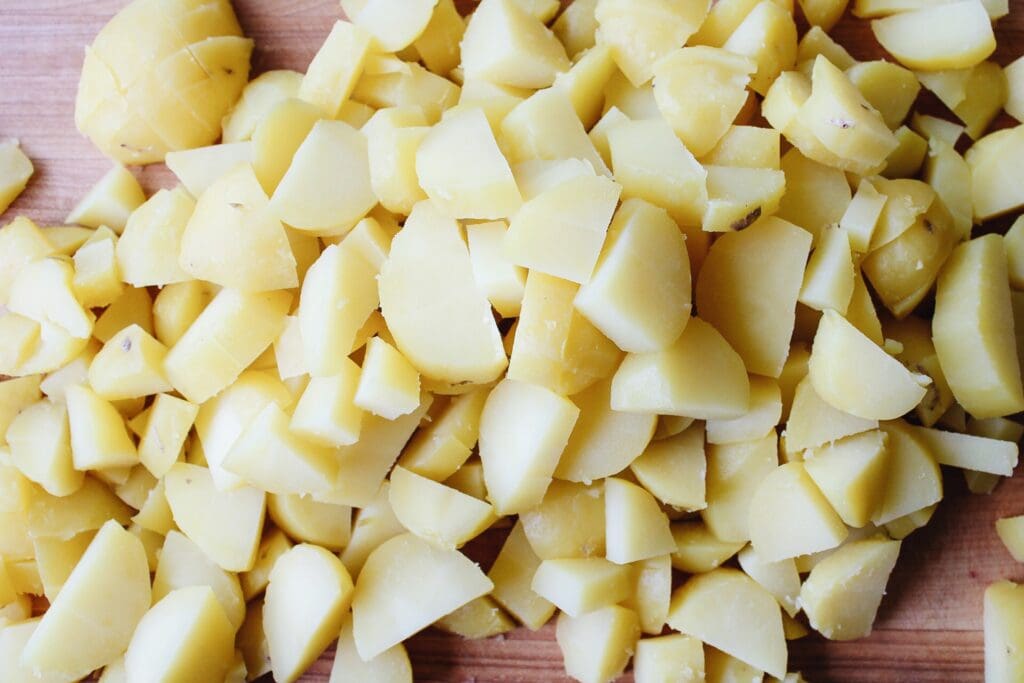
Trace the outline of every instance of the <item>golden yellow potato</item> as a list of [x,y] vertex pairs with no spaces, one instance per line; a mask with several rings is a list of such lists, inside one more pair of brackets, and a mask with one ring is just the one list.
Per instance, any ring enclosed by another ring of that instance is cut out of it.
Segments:
[[651,638],[641,639],[637,644],[633,662],[634,676],[637,683],[658,683],[664,681],[678,680],[684,683],[694,683],[704,679],[704,654],[702,643],[697,639],[679,633]]
[[523,524],[517,522],[502,547],[488,575],[493,584],[492,597],[521,623],[531,630],[536,631],[548,621],[556,609],[554,605],[536,594],[531,587],[532,579],[542,561],[531,548],[523,529]]
[[863,527],[872,519],[882,502],[889,470],[889,458],[886,448],[887,436],[885,432],[873,430],[837,440],[806,451],[803,463],[807,473],[844,522],[851,527]]
[[624,600],[630,593],[632,588],[630,580],[631,568],[600,558],[567,558],[542,561],[535,574],[531,586],[532,590],[572,617],[577,617]]
[[[828,227],[840,222],[851,201],[851,191],[844,172],[804,156],[798,148],[792,148],[782,157],[780,167],[786,177],[786,191],[780,202],[777,216],[809,231],[816,238]],[[866,251],[866,245],[860,251]]]
[[34,171],[34,167],[31,161],[20,148],[17,141],[0,142],[0,213],[6,210],[23,191]]
[[925,509],[940,501],[943,496],[943,484],[937,462],[920,437],[905,423],[901,421],[882,423],[881,428],[888,436],[886,448],[889,461],[889,472],[884,497],[872,520],[875,525],[887,524],[897,519]]
[[640,636],[638,618],[635,612],[619,605],[612,605],[575,618],[564,612],[559,615],[556,630],[556,639],[562,654],[567,674],[582,683],[598,683],[615,679],[623,672]]
[[337,642],[330,676],[329,683],[412,683],[413,679],[412,667],[404,645],[398,644],[365,662],[359,655],[355,646],[352,619],[346,616]]
[[791,558],[777,561],[769,561],[759,555],[753,547],[749,545],[738,553],[737,558],[740,566],[744,572],[772,594],[784,611],[784,625],[787,616],[794,617],[800,609],[798,602],[801,584],[795,561]]
[[996,44],[989,16],[980,0],[961,0],[947,4],[929,6],[871,21],[872,31],[880,44],[901,63],[909,68],[929,71],[972,67],[985,59],[994,51]]
[[25,406],[11,421],[4,438],[10,449],[10,461],[24,476],[40,485],[51,495],[60,496],[71,494],[83,484],[84,473],[75,469],[73,463],[67,410],[65,405],[44,400]]
[[241,626],[245,616],[245,604],[238,577],[222,569],[202,552],[199,546],[178,531],[170,531],[164,540],[153,582],[153,603],[158,603],[167,595],[182,588],[193,586],[207,586],[213,590],[216,599],[233,632]]
[[630,470],[640,483],[664,504],[691,511],[705,507],[705,485],[706,463],[704,443],[704,431],[698,423],[671,437],[651,442],[640,456],[631,462]]
[[771,169],[778,170],[780,166],[780,133],[772,129],[745,125],[732,125],[714,148],[701,158],[701,163],[705,165]]
[[574,158],[587,161],[598,174],[609,175],[608,170],[594,145],[578,115],[571,85],[563,80],[561,84],[537,92],[519,103],[502,119],[498,143],[511,164],[533,159],[557,160]]
[[791,9],[787,9],[774,0],[763,0],[756,4],[725,42],[723,48],[732,53],[745,56],[753,60],[757,66],[756,72],[751,75],[750,90],[763,95],[780,73],[790,70],[795,66],[797,54],[797,29]]
[[520,524],[532,551],[542,560],[600,556],[605,554],[605,544],[606,530],[603,485],[599,483],[587,485],[579,483],[554,480],[548,488],[542,501],[534,507],[520,514]]
[[[311,378],[300,396],[289,423],[289,429],[314,444],[325,447],[339,447],[356,443],[359,438],[363,416],[363,410],[355,405],[354,399],[361,376],[360,368],[348,358],[344,358],[339,373]],[[415,408],[419,403],[419,394],[417,390]]]
[[352,22],[336,21],[327,37],[311,61],[296,93],[299,98],[320,107],[327,118],[337,118],[362,72],[364,60],[369,50],[372,37],[354,16],[348,16]]
[[1019,654],[1021,646],[1024,641],[1024,633],[1021,633],[1019,616],[1024,607],[1024,592],[1019,585],[1004,580],[993,583],[987,587],[984,597],[984,634],[986,679],[995,682],[1007,682],[1015,680],[1024,674],[1024,661]]
[[83,306],[76,297],[73,284],[74,268],[70,261],[56,258],[45,258],[27,264],[21,269],[11,284],[9,300],[5,303],[10,312],[18,314],[41,324],[51,323],[75,339],[87,339],[92,334],[95,318],[92,312]]
[[932,455],[938,464],[1004,476],[1011,476],[1018,461],[1018,450],[1014,442],[922,427],[916,427],[913,432]]
[[707,447],[707,480],[706,487],[707,507],[701,511],[701,517],[715,536],[723,541],[732,542],[744,542],[750,539],[749,511],[752,497],[761,481],[779,465],[777,435],[773,432],[758,440],[733,444],[714,444]]
[[672,534],[677,548],[670,555],[671,566],[678,571],[695,574],[708,572],[720,566],[734,556],[747,543],[743,541],[725,541],[718,538],[701,521],[683,521],[672,524]]
[[390,474],[389,501],[396,517],[404,527],[421,538],[444,549],[456,549],[477,536],[495,521],[494,509],[491,505],[443,484],[438,483],[398,466]]
[[434,626],[448,632],[473,640],[487,638],[508,632],[516,628],[516,624],[497,604],[491,597],[485,595],[475,599],[435,622]]
[[669,521],[652,495],[641,487],[620,478],[610,477],[605,480],[604,492],[606,536],[606,558],[621,565],[664,555],[673,551],[676,545],[669,527]]
[[400,465],[413,472],[437,481],[443,481],[462,472],[478,440],[481,414],[489,391],[489,387],[480,387],[470,392],[452,398],[443,410],[434,414],[431,423],[422,427],[405,447],[399,460]]

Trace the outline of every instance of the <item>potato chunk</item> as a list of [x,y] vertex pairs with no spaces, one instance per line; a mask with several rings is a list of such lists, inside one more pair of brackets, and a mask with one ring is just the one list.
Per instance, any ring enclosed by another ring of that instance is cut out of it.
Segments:
[[667,516],[662,512],[653,496],[641,487],[620,478],[610,477],[605,480],[606,557],[617,564],[625,564],[667,554],[677,546],[670,530]]
[[714,535],[723,541],[732,542],[744,542],[750,540],[750,507],[752,498],[762,480],[778,467],[778,439],[774,431],[762,438],[754,441],[733,444],[709,445],[707,455],[707,506],[701,512],[701,516]]
[[623,672],[640,636],[638,618],[635,612],[619,605],[613,605],[575,618],[564,612],[559,615],[556,631],[556,639],[561,650],[567,674],[582,683],[602,683],[616,678]]
[[630,470],[640,483],[664,504],[691,511],[705,507],[705,484],[706,464],[703,429],[697,424],[672,437],[651,442],[640,456],[631,463]]
[[1018,170],[1013,161],[1024,147],[1024,125],[991,133],[979,140],[967,151],[964,158],[970,168],[974,221],[982,221],[1019,209],[1024,203],[1018,180]]
[[347,617],[343,623],[336,647],[329,683],[413,683],[413,673],[408,654],[404,645],[398,644],[369,660],[365,661],[360,657],[355,647],[352,618]]
[[238,578],[222,569],[205,554],[199,546],[179,532],[171,530],[165,537],[153,582],[153,604],[160,602],[167,595],[179,589],[192,586],[208,586],[213,590],[215,597],[232,629],[236,630],[241,626],[245,616],[245,603]]
[[943,496],[943,487],[940,470],[932,454],[928,451],[923,442],[906,423],[896,421],[882,424],[882,429],[888,436],[886,449],[889,461],[889,472],[884,496],[872,519],[875,525],[886,524],[894,520],[924,509],[940,501]]
[[654,683],[677,680],[687,683],[704,680],[704,654],[702,643],[697,639],[680,634],[672,634],[664,636],[642,639],[637,644],[633,666],[636,683]]
[[861,434],[847,437],[807,451],[804,455],[804,465],[808,474],[842,519],[845,524],[857,528],[865,526],[873,517],[881,504],[885,493],[885,481],[889,473],[889,459],[886,447],[887,437],[884,432],[873,430]]
[[985,668],[986,680],[1001,683],[1015,680],[1024,675],[1024,659],[1021,655],[1024,638],[1020,625],[1020,616],[1024,609],[1024,588],[1009,581],[998,581],[988,586],[984,595],[984,626]]
[[27,478],[40,485],[51,495],[62,496],[71,494],[83,484],[84,473],[74,468],[67,411],[64,405],[45,400],[26,405],[14,418],[6,431],[5,440],[9,446],[11,463]]
[[952,3],[924,7],[871,21],[872,31],[881,45],[901,63],[909,68],[929,71],[972,67],[987,58],[994,51],[996,44],[989,16],[980,0],[962,0]]
[[491,505],[450,487],[431,480],[398,466],[391,473],[389,492],[389,500],[396,517],[404,527],[421,538],[441,548],[454,550],[481,533],[496,519]]
[[549,600],[565,613],[575,617],[622,601],[631,593],[630,567],[613,563],[603,558],[569,558],[542,561],[534,576],[531,587],[539,595]]
[[34,167],[31,161],[20,148],[18,141],[5,141],[0,144],[0,213],[4,212],[23,191],[34,171]]

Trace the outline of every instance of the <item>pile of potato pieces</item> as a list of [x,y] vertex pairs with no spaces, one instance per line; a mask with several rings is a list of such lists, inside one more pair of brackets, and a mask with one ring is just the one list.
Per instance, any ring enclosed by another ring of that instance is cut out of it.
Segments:
[[[44,228],[18,217],[0,230],[0,372],[14,378],[0,384],[0,681],[74,681],[102,668],[101,681],[294,680],[336,640],[332,681],[411,681],[404,640],[430,624],[473,639],[546,624],[554,614],[567,673],[582,682],[613,680],[632,661],[636,680],[803,680],[787,670],[786,641],[815,630],[836,641],[868,635],[903,538],[927,523],[942,497],[941,465],[963,469],[972,492],[987,493],[1015,468],[1023,427],[1006,417],[1024,409],[1016,330],[1024,321],[1024,224],[971,239],[974,225],[1024,207],[1017,163],[1024,127],[984,134],[999,111],[1024,117],[1024,61],[999,69],[991,23],[1009,10],[997,0],[913,5],[857,0],[853,8],[897,61],[858,62],[827,36],[847,2],[801,1],[810,28],[799,40],[791,3],[577,0],[560,12],[556,0],[483,0],[466,21],[449,0],[350,0],[305,74],[273,70],[246,84],[249,50],[227,1],[134,0],[88,50],[75,119],[108,155],[130,162],[165,160],[182,184],[146,197],[130,172],[116,165],[70,214],[67,226]],[[988,680],[1020,681],[1024,591],[1004,581],[985,595]],[[193,110],[211,87],[224,91],[203,115],[226,111],[218,143],[188,116],[155,118],[142,103],[158,84]],[[11,144],[0,148],[0,195],[9,203],[31,175],[31,163]],[[487,574],[458,549],[493,527],[508,535]],[[110,46],[156,46],[140,58],[168,80],[125,83],[96,75],[135,73],[137,55]],[[910,112],[922,84],[963,123]],[[1000,521],[999,534],[1024,558],[1021,518]],[[187,94],[182,60],[205,67]],[[217,74],[202,54],[240,67]],[[963,157],[956,148],[965,131],[975,142]],[[33,619],[33,595],[50,605]],[[194,54],[200,38],[221,48]]]

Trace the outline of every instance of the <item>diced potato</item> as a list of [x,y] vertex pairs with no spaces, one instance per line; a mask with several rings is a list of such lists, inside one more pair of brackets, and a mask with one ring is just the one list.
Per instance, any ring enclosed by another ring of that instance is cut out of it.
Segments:
[[461,472],[479,438],[480,418],[489,390],[486,386],[451,399],[442,412],[434,415],[432,421],[419,430],[403,451],[399,464],[410,471],[440,482]]
[[153,604],[158,603],[167,595],[182,588],[193,586],[207,586],[211,588],[222,611],[233,632],[241,626],[245,616],[245,603],[238,579],[235,575],[222,569],[202,552],[199,546],[178,531],[169,531],[163,544],[153,582]]
[[149,396],[173,389],[164,374],[163,365],[168,349],[136,324],[125,328],[108,341],[89,365],[89,383],[94,391],[103,398],[113,401]]
[[434,626],[448,632],[473,640],[487,638],[511,631],[516,627],[515,623],[497,604],[490,596],[483,596],[475,599],[435,622]]
[[359,576],[352,601],[355,644],[360,657],[366,660],[377,656],[428,625],[472,600],[491,591],[494,585],[474,563],[457,551],[439,549],[411,534],[405,534],[385,542],[370,555]]
[[938,465],[933,456],[910,426],[898,421],[882,424],[882,430],[888,435],[887,448],[889,463],[889,473],[884,497],[871,521],[876,525],[886,524],[896,519],[924,509],[940,501],[943,495],[943,486]]
[[869,635],[889,577],[900,551],[900,542],[877,537],[846,544],[817,564],[807,578],[801,590],[799,602],[806,613],[812,627],[831,640],[852,640]]
[[1015,181],[1016,169],[1011,160],[1016,157],[1017,151],[1024,142],[1024,127],[1018,126],[989,134],[975,143],[966,153],[965,159],[971,170],[974,214],[975,221],[982,221],[1018,209],[1024,201],[1019,192],[1019,184]]
[[508,226],[500,221],[480,223],[466,226],[467,240],[475,279],[479,287],[483,290],[491,304],[502,318],[513,318],[519,316],[524,295],[526,276],[525,269],[515,265],[505,256],[503,245]]
[[938,280],[933,331],[935,346],[941,368],[958,402],[975,417],[997,417],[1020,411],[1024,401],[1021,388],[1020,371],[1014,344],[1014,319],[1009,301],[1009,284],[1003,239],[997,235],[987,235],[961,245],[954,250]]
[[618,605],[612,605],[575,618],[564,612],[557,619],[556,638],[563,657],[565,669],[568,675],[583,683],[599,683],[615,679],[623,672],[640,636],[638,617],[633,611]]
[[300,86],[304,75],[295,71],[281,70],[266,71],[250,81],[244,88],[238,101],[232,110],[223,120],[223,143],[231,143],[249,140],[257,126],[265,115],[281,100],[297,97]]
[[595,33],[598,27],[597,20],[595,14],[597,0],[580,0],[564,8],[554,23],[552,27],[555,34],[564,46],[569,57],[574,58],[586,49],[594,47],[596,38]]
[[[8,379],[0,382],[0,434],[6,434],[9,427],[20,412],[43,397],[40,390],[46,388],[42,377],[36,375],[13,379]],[[49,397],[51,392],[43,391]]]
[[782,627],[781,610],[770,593],[741,572],[731,569],[717,569],[712,572],[691,578],[674,593],[668,622],[671,627],[700,640],[756,668],[777,677],[785,676],[787,655]]
[[[758,66],[750,81],[750,89],[764,96],[773,81],[784,71],[790,70],[795,66],[797,54],[797,28],[791,11],[774,0],[763,0],[755,5],[722,46],[726,51],[751,58]],[[802,4],[806,13],[807,3]]]
[[[420,202],[392,244],[390,256],[381,269],[379,281],[382,311],[399,349],[423,375],[448,382],[486,383],[496,378],[507,362],[488,302],[473,280],[471,261],[456,222],[444,216],[429,202]],[[420,257],[427,249],[434,255],[427,261]]]
[[799,4],[805,16],[810,24],[815,27],[819,27],[825,31],[830,31],[843,15],[848,5],[848,0],[801,0]]
[[537,630],[547,622],[555,610],[555,606],[532,591],[531,584],[535,573],[541,562],[532,549],[523,530],[523,524],[517,523],[503,545],[488,575],[494,586],[492,596],[519,621],[532,630]]
[[1015,443],[1007,441],[920,427],[914,430],[915,434],[940,465],[944,465],[1005,476],[1011,476],[1018,461],[1018,449]]
[[31,667],[22,664],[20,656],[40,624],[41,616],[30,620],[31,612],[31,604],[23,619],[17,619],[11,623],[6,623],[0,631],[0,676],[11,683],[62,683],[69,679],[65,675],[53,672],[43,674],[35,672]]
[[115,164],[76,205],[65,219],[67,223],[82,225],[95,228],[104,225],[120,234],[124,229],[130,216],[146,199],[142,189],[133,175],[120,164]]
[[303,544],[292,548],[278,558],[271,573],[263,610],[263,623],[267,641],[271,666],[275,680],[290,682],[298,679],[309,666],[337,636],[353,598],[353,583],[345,567],[337,557],[321,547]]
[[[54,497],[41,490],[33,491],[28,501],[27,511],[18,510],[17,518],[27,525],[26,529],[31,538],[54,538],[69,540],[81,533],[98,529],[109,520],[115,520],[122,524],[127,524],[131,513],[128,507],[97,479],[87,476],[80,487],[68,496]],[[16,558],[21,553],[7,552],[5,554]]]
[[74,271],[73,286],[76,298],[86,308],[94,308],[108,305],[118,298],[124,288],[115,253],[117,238],[113,231],[104,226],[94,231],[87,241],[73,254]]
[[426,125],[426,119],[420,107],[387,108],[373,114],[360,131],[366,136],[371,185],[374,193],[385,208],[403,214],[408,214],[417,201],[427,198],[426,194],[420,187],[416,169],[417,151],[430,130]]
[[923,7],[872,21],[872,30],[879,43],[902,64],[910,68],[930,71],[971,67],[981,62],[994,51],[996,44],[989,16],[980,0],[961,0],[946,4]]
[[708,420],[706,424],[707,432],[708,443],[732,443],[755,440],[763,437],[779,423],[782,410],[781,393],[777,382],[769,378],[754,376],[750,378],[750,407],[746,414],[737,418]]
[[124,420],[113,405],[85,386],[69,386],[65,395],[70,426],[71,450],[76,469],[83,470],[139,464],[139,457],[134,443],[130,438]]
[[854,288],[854,265],[849,235],[846,231],[840,228],[826,228],[819,236],[818,244],[810,259],[804,274],[804,280],[798,300],[805,305],[818,310],[833,309],[841,315],[845,315]]
[[913,72],[885,60],[875,60],[855,64],[846,69],[846,75],[858,89],[871,106],[878,110],[887,126],[894,131],[905,120],[920,90],[918,79]]
[[595,171],[603,175],[610,175],[578,115],[572,98],[572,92],[565,86],[558,86],[539,91],[516,105],[501,121],[499,144],[511,164],[533,159],[551,160],[566,159],[579,159],[589,162]]
[[491,505],[449,487],[426,478],[399,466],[393,470],[390,478],[389,501],[396,517],[404,527],[421,538],[444,549],[455,549],[478,535],[496,519]]
[[887,200],[887,196],[879,193],[871,183],[866,180],[861,180],[856,192],[839,221],[839,227],[847,233],[851,248],[853,252],[862,254],[868,252],[874,232]]
[[708,232],[726,232],[744,229],[762,216],[774,214],[778,208],[785,189],[785,176],[782,171],[770,169],[707,166],[708,203],[702,221],[703,229]]
[[70,262],[51,257],[42,259],[26,264],[11,283],[10,296],[6,304],[9,311],[23,316],[41,324],[48,323],[56,326],[74,338],[87,339],[92,335],[95,318],[91,311],[83,307],[76,297],[73,287],[74,268]]
[[777,216],[807,230],[816,238],[829,226],[840,223],[851,199],[850,187],[843,172],[804,156],[799,149],[792,148],[781,159],[781,169],[786,175],[786,191],[781,200]]
[[[347,108],[359,103],[372,109],[412,106],[422,108],[430,123],[437,123],[443,113],[454,106],[459,99],[460,88],[451,81],[431,72],[416,63],[404,62],[398,59],[377,57],[380,59],[391,59],[397,68],[387,68],[373,72],[371,61],[375,55],[369,55],[364,65],[364,72],[357,84]],[[371,111],[367,110],[360,118],[366,118]],[[358,119],[353,119],[353,123],[358,123]]]
[[241,488],[227,492],[217,491],[208,469],[190,464],[176,463],[164,478],[166,489],[165,493],[177,526],[213,560],[226,571],[248,571],[254,565],[262,531],[265,511],[265,493],[251,488]]
[[24,407],[10,423],[4,439],[10,447],[11,462],[24,476],[40,485],[52,496],[65,496],[77,490],[83,483],[83,473],[75,469],[73,463],[67,410],[64,405],[43,400]]
[[396,52],[412,44],[426,28],[430,20],[436,0],[420,0],[410,3],[399,0],[343,0],[342,9],[348,18],[356,25],[366,30],[372,37],[374,47],[379,51]]
[[672,533],[677,548],[671,553],[670,561],[673,568],[679,571],[696,574],[708,572],[720,566],[734,556],[747,543],[743,541],[724,541],[715,536],[704,523],[697,521],[689,522],[685,521],[672,524]]
[[34,167],[31,161],[20,148],[18,141],[9,141],[0,142],[0,213],[6,210],[23,191],[34,172]]
[[441,0],[433,7],[433,13],[426,27],[412,45],[429,70],[438,74],[448,74],[460,64],[460,52],[459,48],[467,23],[459,13],[452,0]]
[[1018,562],[1024,562],[1024,516],[1017,516],[1013,517],[1006,517],[998,519],[995,523],[995,529],[998,536],[1013,558]]
[[794,617],[800,609],[798,602],[801,584],[795,561],[790,558],[774,561],[769,561],[760,556],[752,546],[748,546],[738,553],[738,562],[745,573],[761,585],[773,595],[788,616]]
[[1014,680],[1024,674],[1024,660],[1020,655],[1024,635],[1020,630],[1019,616],[1024,607],[1024,592],[1019,585],[1004,580],[995,582],[987,587],[984,596],[984,624],[985,668],[986,680],[997,682],[1008,682]]
[[[723,235],[715,242],[701,270],[696,287],[696,303],[702,317],[714,326],[742,358],[748,371],[775,377],[781,372],[789,346],[795,319],[795,307],[803,276],[803,270],[811,244],[811,237],[807,232],[788,222],[770,216],[741,231]],[[764,250],[770,250],[774,257],[769,262],[763,259]]]
[[319,502],[310,497],[295,495],[275,495],[271,494],[267,501],[269,515],[279,529],[283,529],[293,539],[300,542],[315,544],[331,550],[340,550],[348,544],[351,534],[351,507]]
[[168,394],[159,394],[155,400],[146,427],[141,436],[139,444],[139,456],[141,462],[153,476],[162,477],[179,458],[182,452],[185,441],[198,413],[198,406]]
[[603,485],[599,483],[590,485],[554,480],[548,488],[542,501],[535,507],[520,514],[521,527],[533,551],[541,560],[591,557],[604,555],[606,531]]
[[355,405],[387,419],[395,419],[400,416],[412,412],[419,404],[420,386],[419,375],[409,362],[395,348],[379,337],[374,337],[367,341],[364,359],[357,389],[354,396]]
[[398,644],[367,661],[363,660],[357,652],[353,635],[352,618],[345,618],[336,647],[329,683],[412,683],[413,679],[412,667],[404,645]]
[[602,114],[604,99],[603,89],[616,70],[611,48],[606,43],[581,54],[570,70],[558,75],[554,86],[566,92],[584,129],[589,130],[594,126]]
[[[269,575],[277,559],[291,548],[293,544],[283,531],[275,528],[268,531],[261,541],[256,561],[250,570],[239,574],[239,579],[244,599],[249,600],[261,594],[269,583]],[[251,610],[248,610],[246,620],[241,628],[243,634],[250,619]],[[239,638],[243,637],[240,632]]]
[[526,88],[543,88],[552,84],[557,73],[567,70],[570,65],[564,49],[555,36],[540,20],[530,14],[515,0],[484,0],[472,14],[461,44],[462,66],[468,79],[480,79],[503,85]]
[[542,561],[531,583],[532,590],[542,597],[549,600],[565,613],[575,617],[612,605],[626,598],[631,590],[631,568],[600,558],[572,558]]
[[[35,559],[41,582],[42,581],[46,598],[52,603],[56,598],[95,536],[95,532],[91,530],[79,534],[70,539],[50,538],[34,538]],[[10,583],[9,573],[5,569],[0,572],[4,574]],[[0,598],[0,603],[6,602]]]
[[816,485],[845,523],[852,527],[863,527],[872,519],[882,502],[884,494],[889,462],[886,446],[887,437],[885,432],[874,430],[845,438],[807,451],[804,458],[804,466]]
[[666,622],[672,587],[672,571],[671,556],[667,554],[640,561],[631,565],[631,594],[622,605],[636,612],[643,632],[654,635],[661,633]]
[[[323,447],[339,447],[356,443],[359,438],[363,416],[363,410],[356,405],[354,400],[361,377],[360,368],[348,358],[343,358],[343,364],[339,373],[311,378],[302,393],[289,422],[289,430],[307,440]],[[419,405],[419,393],[417,389],[414,409]]]
[[[751,544],[760,557],[773,562],[831,549],[841,544],[847,535],[847,528],[807,472],[802,462],[790,462],[780,466],[761,480],[751,500],[749,509]],[[791,521],[796,519],[801,520],[798,528]]]
[[701,511],[701,517],[715,536],[724,541],[735,542],[744,542],[750,539],[749,514],[751,500],[761,481],[778,467],[777,435],[773,432],[763,438],[755,441],[733,444],[709,445],[707,452],[707,507]]
[[200,197],[214,182],[240,164],[251,164],[253,160],[252,146],[249,141],[213,145],[194,149],[169,152],[166,157],[166,163],[190,195],[194,198]]
[[684,683],[694,683],[704,679],[704,654],[701,642],[695,638],[680,634],[672,634],[653,638],[642,639],[637,643],[633,664],[634,676],[637,683],[660,683],[666,681],[680,681]]
[[[84,677],[94,670],[112,662],[126,649],[134,631],[151,603],[148,563],[141,542],[118,525],[114,520],[103,526],[64,585],[58,597],[46,613],[24,646],[20,659],[26,667],[70,680]],[[89,628],[82,629],[82,615],[89,615],[93,620]]]
[[640,483],[664,504],[691,511],[702,509],[705,505],[705,477],[707,465],[704,448],[704,430],[697,424],[669,438],[651,442],[640,456],[630,464],[630,470]]
[[[352,91],[362,71],[363,63],[371,44],[371,35],[357,18],[365,14],[367,20],[375,15],[372,10],[348,18],[355,23],[336,21],[325,41],[311,61],[297,91],[297,97],[320,107],[328,118],[336,118]],[[386,3],[377,2],[378,6]]]
[[887,178],[908,178],[917,175],[923,165],[928,149],[928,143],[924,138],[906,126],[901,126],[894,131],[898,146],[889,155],[885,167],[882,171],[882,175]]
[[660,509],[654,497],[641,487],[619,478],[609,477],[605,482],[604,497],[605,501],[606,557],[616,564],[626,564],[666,554],[673,551],[676,545],[669,528],[668,519]]
[[780,132],[771,129],[744,125],[732,125],[714,148],[700,159],[703,164],[708,165],[753,168],[780,169]]

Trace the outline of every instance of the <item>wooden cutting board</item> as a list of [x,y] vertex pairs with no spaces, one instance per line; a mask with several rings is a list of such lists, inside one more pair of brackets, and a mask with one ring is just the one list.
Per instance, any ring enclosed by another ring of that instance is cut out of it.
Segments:
[[[1004,482],[991,497],[967,495],[960,472],[946,471],[947,495],[930,525],[907,539],[872,637],[852,643],[831,643],[814,636],[791,644],[791,670],[801,670],[810,681],[863,682],[982,681],[982,592],[989,582],[1002,578],[1024,580],[1024,566],[1016,564],[998,541],[992,525],[998,517],[1024,513],[1024,478]],[[0,138],[16,137],[37,166],[28,190],[0,220],[0,224],[22,213],[45,225],[59,224],[77,200],[110,165],[75,129],[72,110],[84,46],[126,0],[1,0],[0,9]],[[430,629],[408,643],[418,681],[514,681],[545,682],[566,680],[551,624],[536,634],[521,630],[489,641],[466,641]],[[255,39],[254,73],[276,68],[304,69],[341,11],[333,0],[234,0],[246,34]],[[1024,52],[1024,0],[1011,0],[1012,14],[999,22],[997,60],[1004,65]],[[833,33],[860,60],[882,57],[866,22],[848,16]],[[134,170],[148,191],[173,185],[173,178],[162,165]],[[332,660],[329,652],[306,674],[305,681],[327,681]],[[482,560],[493,553],[493,548],[482,548]]]

